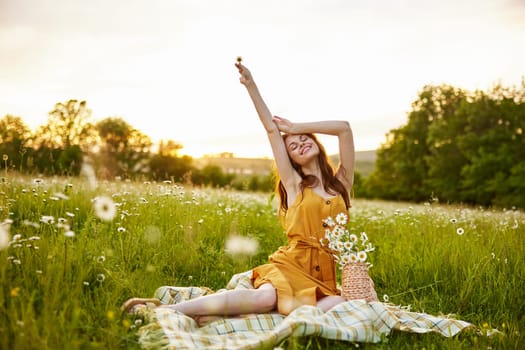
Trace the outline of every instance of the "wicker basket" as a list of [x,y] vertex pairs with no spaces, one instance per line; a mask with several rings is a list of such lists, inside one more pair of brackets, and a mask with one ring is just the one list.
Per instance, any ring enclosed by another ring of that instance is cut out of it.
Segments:
[[373,282],[368,273],[368,266],[362,262],[358,262],[356,263],[351,263],[344,265],[342,273],[342,295],[345,300],[365,299],[367,302],[378,301],[377,293],[376,293]]

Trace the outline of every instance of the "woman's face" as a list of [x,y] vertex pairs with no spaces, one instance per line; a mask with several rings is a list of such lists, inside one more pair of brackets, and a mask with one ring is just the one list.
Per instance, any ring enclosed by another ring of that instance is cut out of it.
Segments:
[[319,148],[316,142],[312,138],[307,135],[303,134],[298,134],[296,135],[288,135],[285,140],[287,151],[291,159],[295,162],[301,166],[306,164],[317,157],[319,153]]

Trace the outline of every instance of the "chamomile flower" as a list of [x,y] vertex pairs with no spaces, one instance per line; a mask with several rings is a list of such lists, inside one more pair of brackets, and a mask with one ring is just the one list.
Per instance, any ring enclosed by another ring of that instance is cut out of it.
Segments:
[[225,247],[225,251],[231,254],[236,255],[246,255],[251,256],[257,253],[258,249],[258,241],[252,238],[236,235],[232,235],[227,239]]
[[335,219],[336,223],[343,226],[347,224],[348,217],[347,216],[345,213],[340,213],[338,214],[337,214]]
[[54,224],[55,220],[56,219],[52,216],[46,215],[42,215],[40,221],[41,222],[45,224]]
[[345,232],[344,228],[338,226],[333,229],[332,234],[335,239],[338,239],[342,237]]
[[[346,226],[348,218],[347,213],[340,213],[335,216],[335,222],[330,216],[323,220],[323,226],[326,228],[324,237],[321,239],[321,243],[329,248],[340,265],[343,266],[349,263],[362,262],[366,262],[368,256],[368,252],[374,251],[372,244],[368,241],[368,237],[366,233],[362,231],[359,235],[352,233],[350,233]],[[368,267],[372,265],[367,262]]]
[[345,265],[351,262],[351,260],[350,255],[354,255],[352,254],[348,254],[341,256],[340,264]]
[[457,228],[456,233],[459,235],[463,235],[464,233],[464,229],[462,227],[458,227],[460,228]]
[[323,224],[324,222],[328,227],[332,227],[335,226],[335,222],[333,218],[329,216],[329,217],[323,220]]
[[112,199],[106,196],[102,196],[100,197],[96,197],[93,204],[96,216],[104,221],[112,221],[115,216],[117,211],[116,206]]
[[104,282],[106,278],[104,274],[100,273],[102,274],[98,274],[96,278],[96,281],[100,283]]
[[357,257],[359,261],[364,262],[365,262],[367,258],[367,253],[365,251],[361,251],[357,253]]
[[345,241],[344,244],[344,248],[347,250],[351,250],[353,248],[354,244],[354,243],[349,241]]

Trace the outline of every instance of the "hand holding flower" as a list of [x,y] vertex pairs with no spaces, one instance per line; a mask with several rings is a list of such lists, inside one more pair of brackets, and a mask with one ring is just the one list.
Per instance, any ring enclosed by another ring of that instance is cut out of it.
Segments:
[[235,62],[235,65],[241,75],[241,76],[239,80],[243,85],[247,86],[252,83],[253,83],[253,78],[250,71],[241,63],[242,59],[240,61],[238,57],[236,64]]

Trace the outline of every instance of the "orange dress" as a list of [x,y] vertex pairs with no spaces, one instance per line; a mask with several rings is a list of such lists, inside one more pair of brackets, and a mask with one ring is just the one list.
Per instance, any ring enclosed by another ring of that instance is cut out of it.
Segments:
[[343,197],[339,195],[329,198],[323,198],[307,186],[302,193],[298,195],[295,201],[288,209],[285,215],[283,225],[286,231],[288,241],[288,245],[281,247],[269,257],[269,263],[253,268],[252,280],[255,288],[270,282],[277,290],[277,307],[279,313],[286,315],[296,308],[302,305],[311,305],[315,306],[320,298],[331,295],[341,295],[336,286],[335,260],[329,250],[320,244],[320,240],[324,237],[326,226],[322,221],[329,216],[333,218],[340,213],[348,214]]

